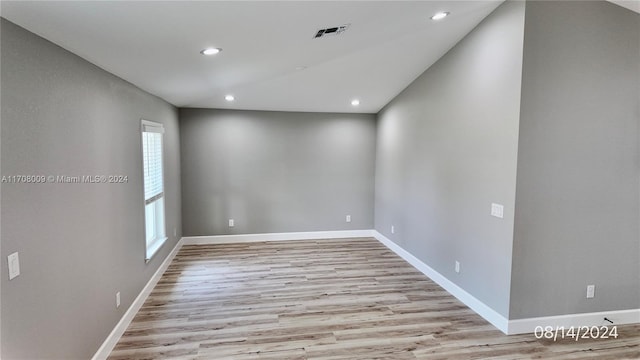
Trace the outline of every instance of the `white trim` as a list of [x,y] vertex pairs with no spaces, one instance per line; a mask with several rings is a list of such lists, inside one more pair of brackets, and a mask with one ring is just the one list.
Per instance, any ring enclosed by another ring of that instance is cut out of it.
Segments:
[[141,131],[143,132],[147,132],[164,133],[164,127],[162,123],[141,119]]
[[[145,250],[145,262],[149,262],[167,240],[166,233],[166,209],[164,201],[165,191],[165,170],[164,131],[164,127],[162,123],[141,119],[141,128],[140,145],[143,165],[141,169],[143,181],[142,184],[142,192],[144,201],[143,212],[145,220],[144,234]],[[145,154],[146,150],[144,146],[144,138],[146,132],[160,133],[160,165],[162,169],[161,178],[161,192],[147,199],[145,181],[146,175],[144,171],[145,166]],[[154,224],[158,222],[158,217],[162,218],[162,224],[157,224],[157,227],[161,227],[162,233],[161,238],[157,238],[152,241],[152,244],[148,244],[147,233],[147,206],[157,201],[161,201],[160,205],[162,210],[162,214],[157,214],[154,209]],[[147,202],[152,199],[153,201]]]
[[157,239],[150,245],[152,246],[148,246],[147,249],[145,257],[145,262],[147,263],[151,261],[151,260],[158,252],[161,249],[168,239],[169,238],[165,236],[165,237]]
[[271,233],[261,234],[249,234],[227,235],[183,237],[184,245],[209,244],[240,243],[254,242],[273,241],[298,240],[328,239],[345,238],[374,237],[374,230],[347,230],[343,231],[326,231],[304,232]]
[[458,286],[414,256],[378,232],[374,230],[374,237],[383,244],[413,266],[418,270],[435,282],[482,317],[504,333],[507,334],[509,321],[504,317],[488,306]]
[[[567,329],[570,327],[589,326],[607,326],[640,323],[640,309],[633,309],[629,310],[622,310],[575,314],[519,319],[509,321],[508,330],[508,335],[516,334],[533,333],[537,325],[542,327],[551,326],[555,329],[557,327],[563,327]],[[613,324],[605,321],[605,317],[613,322]]]
[[[509,320],[464,290],[402,248],[378,232],[373,230],[373,235],[376,239],[424,274],[497,328],[507,335],[533,333],[536,326],[570,327],[585,326],[621,325],[625,324],[640,323],[640,309],[610,311],[576,314],[570,314],[554,316]],[[611,320],[614,324],[603,321],[605,317]]]
[[172,251],[165,259],[136,298],[95,354],[92,358],[92,360],[100,360],[107,359],[110,354],[117,343],[128,327],[131,322],[170,264],[184,243],[182,238],[176,244]]

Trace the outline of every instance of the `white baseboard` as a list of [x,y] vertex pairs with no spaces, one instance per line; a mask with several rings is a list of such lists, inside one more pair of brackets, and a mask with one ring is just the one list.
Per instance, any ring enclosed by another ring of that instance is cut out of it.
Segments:
[[102,360],[107,359],[110,354],[117,343],[128,327],[131,322],[170,264],[184,243],[182,238],[177,243],[169,255],[165,259],[133,302],[97,351],[92,358],[92,360]]
[[374,237],[383,244],[447,291],[501,331],[507,335],[509,320],[504,317],[488,306],[479,300],[426,264],[378,232],[374,230]]
[[344,231],[325,231],[303,232],[272,233],[260,234],[216,235],[218,236],[203,236],[183,237],[184,245],[211,244],[238,243],[273,241],[300,240],[325,239],[347,238],[368,237],[373,237],[374,230],[346,230]]
[[[610,311],[542,317],[509,320],[458,286],[436,271],[399,246],[378,232],[374,230],[374,237],[379,241],[435,282],[486,320],[507,335],[530,333],[535,331],[536,326],[547,326],[568,328],[572,326],[587,326],[618,325],[640,323],[640,309]],[[605,322],[605,317],[614,323]]]
[[[533,333],[537,325],[542,327],[551,326],[554,328],[564,327],[566,329],[572,327],[589,326],[608,326],[628,324],[636,323],[640,323],[640,309],[632,309],[630,310],[624,310],[562,315],[556,316],[541,317],[512,320],[509,321],[508,330],[509,335],[514,334]],[[604,320],[605,317],[613,322],[613,324]]]

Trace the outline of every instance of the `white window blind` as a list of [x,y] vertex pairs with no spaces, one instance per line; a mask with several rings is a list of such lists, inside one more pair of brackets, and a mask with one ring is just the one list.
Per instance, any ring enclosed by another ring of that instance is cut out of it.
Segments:
[[163,192],[163,186],[162,137],[162,133],[158,132],[151,132],[143,131],[143,151],[144,183],[145,201],[147,204],[162,196]]

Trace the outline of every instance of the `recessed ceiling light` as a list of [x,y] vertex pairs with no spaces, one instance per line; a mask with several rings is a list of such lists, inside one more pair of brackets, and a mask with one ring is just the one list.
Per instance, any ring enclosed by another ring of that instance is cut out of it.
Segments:
[[201,53],[203,55],[208,55],[206,56],[214,55],[222,51],[222,49],[218,48],[208,48],[201,50],[200,54]]
[[226,95],[225,98],[225,100],[230,102],[235,100],[235,97],[232,95]]
[[449,14],[449,12],[439,12],[437,13],[430,18],[433,20],[440,20],[448,16]]
[[355,99],[351,101],[351,105],[354,106],[358,106],[360,103],[361,102],[357,99]]

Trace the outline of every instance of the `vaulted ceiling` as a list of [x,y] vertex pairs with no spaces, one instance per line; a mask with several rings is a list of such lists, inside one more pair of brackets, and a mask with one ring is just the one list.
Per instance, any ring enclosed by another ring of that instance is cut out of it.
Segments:
[[[484,1],[2,1],[0,10],[3,17],[49,40],[106,70],[179,107],[199,107],[268,110],[330,112],[377,112],[412,81],[459,41],[503,1]],[[348,29],[341,34],[314,38],[318,30],[348,24]],[[218,55],[204,56],[199,52],[207,47],[222,48]],[[439,11],[449,12],[449,17],[436,21],[429,18]],[[360,106],[351,106],[352,99],[359,99]],[[231,102],[224,100],[230,93],[236,98]]]

